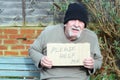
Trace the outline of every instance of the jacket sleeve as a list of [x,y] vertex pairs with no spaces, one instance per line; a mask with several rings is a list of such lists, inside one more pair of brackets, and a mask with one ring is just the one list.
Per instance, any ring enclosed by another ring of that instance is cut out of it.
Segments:
[[41,33],[38,37],[33,43],[28,50],[29,54],[29,55],[32,59],[37,67],[40,68],[42,68],[38,65],[40,65],[40,61],[43,56],[44,56],[42,52],[44,43],[44,36],[42,31]]
[[92,70],[88,70],[88,71],[90,75],[95,73],[97,69],[100,69],[102,65],[102,61],[103,57],[102,57],[99,45],[97,35],[96,38],[94,42],[94,45],[92,53],[91,54],[93,55],[91,55],[95,61],[94,65],[94,69]]

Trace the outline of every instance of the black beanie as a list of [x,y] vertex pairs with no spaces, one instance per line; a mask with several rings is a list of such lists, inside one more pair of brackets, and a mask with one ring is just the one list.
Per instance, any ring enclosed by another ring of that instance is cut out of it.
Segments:
[[85,24],[85,28],[88,22],[88,14],[87,9],[84,4],[80,3],[72,3],[70,4],[69,4],[68,8],[65,14],[64,20],[64,24],[65,24],[70,20],[79,20],[84,22]]

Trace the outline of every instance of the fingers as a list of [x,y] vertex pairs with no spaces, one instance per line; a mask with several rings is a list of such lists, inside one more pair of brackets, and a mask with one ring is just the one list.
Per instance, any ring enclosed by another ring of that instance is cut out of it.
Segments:
[[52,62],[49,58],[48,60],[48,57],[44,56],[41,60],[41,64],[43,67],[52,68]]
[[94,67],[94,59],[90,57],[90,58],[83,59],[85,60],[83,61],[84,67],[88,68],[89,69],[93,69]]

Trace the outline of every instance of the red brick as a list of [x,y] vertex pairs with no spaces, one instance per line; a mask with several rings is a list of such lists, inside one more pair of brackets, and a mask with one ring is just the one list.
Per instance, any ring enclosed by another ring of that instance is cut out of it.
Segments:
[[4,29],[0,29],[0,34],[2,34],[3,30]]
[[18,52],[16,51],[5,51],[5,54],[3,55],[7,55],[8,57],[8,55],[11,56],[18,56]]
[[0,51],[0,56],[3,56],[3,51]]
[[28,51],[21,51],[20,54],[26,56],[28,56],[28,54],[29,56]]
[[15,34],[11,35],[9,35],[9,38],[12,39],[20,39],[24,37],[23,35]]
[[31,46],[26,46],[26,49],[29,49],[30,47]]
[[0,40],[0,44],[2,44],[2,40]]
[[24,44],[31,44],[35,41],[33,40],[25,40],[21,42]]
[[27,39],[29,39],[33,38],[34,34],[26,34],[25,37]]
[[17,44],[19,42],[16,40],[4,40],[4,44]]
[[5,29],[4,32],[6,34],[18,34],[18,30],[16,29]]
[[41,30],[37,30],[37,34],[39,35],[42,31],[42,28]]
[[2,45],[0,45],[0,50],[6,50],[8,48],[6,46]]
[[8,38],[7,35],[0,35],[0,39],[7,39]]
[[34,34],[35,32],[35,30],[31,29],[21,29],[21,32],[19,33],[24,34]]
[[15,45],[14,47],[13,45],[11,49],[25,49],[25,47],[21,45]]
[[37,30],[37,33],[35,38],[37,38],[40,34],[42,31],[43,30]]

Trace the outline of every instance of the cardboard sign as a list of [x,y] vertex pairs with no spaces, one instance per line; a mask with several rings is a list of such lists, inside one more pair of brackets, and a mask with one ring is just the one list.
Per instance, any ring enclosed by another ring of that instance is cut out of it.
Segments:
[[83,61],[85,57],[86,58],[90,56],[90,44],[88,43],[80,43],[82,44],[78,43],[80,44],[66,43],[50,43],[48,44],[47,45],[47,55],[50,60],[52,60],[53,66],[78,66],[83,65]]

